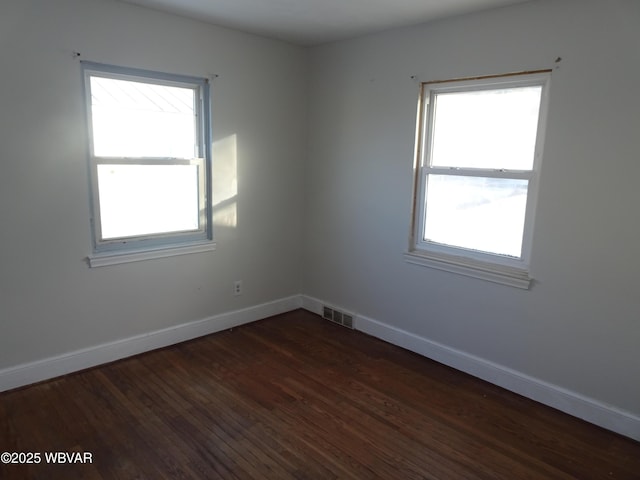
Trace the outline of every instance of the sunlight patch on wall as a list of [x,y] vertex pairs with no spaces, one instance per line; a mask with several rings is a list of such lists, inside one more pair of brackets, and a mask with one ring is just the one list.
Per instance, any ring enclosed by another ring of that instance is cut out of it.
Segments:
[[213,226],[218,226],[231,227],[235,228],[237,224],[237,135],[234,134],[217,141],[213,143],[212,188]]

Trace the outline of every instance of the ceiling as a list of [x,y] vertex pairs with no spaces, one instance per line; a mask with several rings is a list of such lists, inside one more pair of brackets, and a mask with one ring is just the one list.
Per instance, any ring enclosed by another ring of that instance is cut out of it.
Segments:
[[479,11],[512,4],[522,3],[529,0],[122,0],[128,2],[193,18],[206,22],[278,39],[304,46],[312,46],[381,31],[396,27],[412,25],[440,18]]

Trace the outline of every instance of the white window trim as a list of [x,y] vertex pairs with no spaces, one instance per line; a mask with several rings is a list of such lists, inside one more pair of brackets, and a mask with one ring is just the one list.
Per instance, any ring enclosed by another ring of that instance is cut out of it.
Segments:
[[[416,143],[414,165],[414,187],[411,230],[408,249],[403,258],[409,263],[427,267],[523,289],[529,289],[533,279],[530,275],[530,260],[540,167],[544,142],[548,104],[550,76],[551,69],[500,75],[421,83],[416,126]],[[521,258],[515,258],[482,252],[424,241],[424,214],[426,206],[425,189],[426,178],[429,174],[442,173],[449,175],[477,174],[479,170],[441,168],[428,165],[426,153],[431,127],[429,103],[432,91],[436,92],[457,91],[469,89],[493,89],[495,87],[541,85],[542,89],[534,162],[532,170],[522,171],[482,170],[482,177],[490,176],[498,178],[523,178],[529,181]]]
[[113,252],[94,254],[86,258],[90,267],[94,268],[141,261],[160,258],[165,258],[174,256],[213,251],[216,249],[216,242],[203,242],[198,244],[168,246],[164,246],[159,248],[125,252]]
[[412,264],[423,266],[482,280],[523,289],[529,289],[532,280],[527,269],[521,269],[504,265],[493,264],[488,262],[475,261],[469,258],[441,253],[436,253],[432,254],[422,251],[418,252],[414,251],[405,252],[404,257],[405,261]]
[[[89,169],[90,173],[90,188],[92,240],[92,254],[87,257],[89,267],[97,267],[214,250],[217,244],[213,241],[211,195],[211,117],[209,83],[208,79],[129,68],[81,61],[84,82],[87,123]],[[131,159],[124,157],[104,158],[94,155],[93,148],[91,106],[91,95],[89,82],[90,76],[102,76],[108,78],[149,81],[166,85],[182,86],[195,89],[199,105],[197,110],[198,124],[198,154],[200,158],[190,159],[164,159],[149,157]],[[172,232],[164,234],[144,235],[120,239],[101,239],[100,214],[97,180],[97,166],[103,163],[164,165],[169,164],[193,164],[203,171],[203,181],[199,187],[201,197],[200,229],[188,232]]]

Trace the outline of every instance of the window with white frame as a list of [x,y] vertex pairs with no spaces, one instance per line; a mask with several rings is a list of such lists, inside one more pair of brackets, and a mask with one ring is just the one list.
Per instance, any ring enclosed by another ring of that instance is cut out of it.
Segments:
[[100,264],[100,258],[124,256],[129,261],[151,257],[142,253],[176,250],[180,253],[188,253],[185,247],[212,245],[210,195],[210,126],[209,85],[207,79],[82,62],[85,84],[89,139],[94,264]]
[[404,257],[411,262],[523,288],[530,287],[529,265],[534,216],[542,151],[550,71],[545,71],[423,83],[421,89],[417,131],[413,226],[409,253]]

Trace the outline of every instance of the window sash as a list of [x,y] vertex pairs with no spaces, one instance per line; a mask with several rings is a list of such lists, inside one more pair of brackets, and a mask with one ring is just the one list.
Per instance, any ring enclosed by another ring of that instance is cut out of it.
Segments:
[[146,158],[142,159],[132,158],[95,157],[92,167],[92,189],[94,193],[96,202],[100,201],[99,173],[97,168],[102,165],[160,166],[183,165],[194,165],[197,169],[197,192],[198,214],[198,228],[194,229],[140,234],[110,238],[104,238],[102,230],[102,216],[100,207],[94,210],[94,224],[96,251],[104,251],[116,249],[122,246],[128,245],[132,248],[140,248],[146,245],[157,245],[165,243],[169,240],[178,243],[207,239],[206,198],[205,180],[206,176],[206,163],[204,158],[186,159]]
[[[487,122],[490,127],[503,129],[502,136],[523,135],[521,130],[508,130],[514,122],[522,128],[539,117],[539,100],[543,87],[539,83],[531,82],[520,85],[509,79],[508,83],[469,86],[457,83],[451,86],[425,86],[428,90],[428,130],[426,138],[428,144],[423,165],[457,168],[469,163],[464,160],[475,158],[481,161],[484,165],[467,168],[497,169],[509,167],[503,162],[519,162],[524,165],[523,169],[531,169],[534,159],[535,149],[523,159],[523,151],[516,148],[510,152],[501,148],[506,142],[501,145],[491,144],[492,152],[490,157],[482,146],[487,134],[491,140],[494,134],[482,129]],[[447,106],[447,100],[458,98],[458,109],[461,95],[468,103],[464,118],[452,115],[457,109],[451,105]],[[442,149],[443,144],[452,148],[454,152],[458,149],[458,156],[464,152],[464,159],[452,157],[447,162],[447,156]],[[494,102],[496,111],[502,114],[488,122],[484,121],[487,117],[486,112],[491,110],[486,101]],[[512,92],[528,103],[521,105],[525,110],[513,110],[515,101]],[[533,107],[532,101],[535,96],[534,92],[538,92],[537,112],[533,115],[533,111],[526,111],[526,106]],[[457,133],[461,127],[467,136],[464,142],[457,142]],[[527,142],[535,139],[530,130],[519,140]],[[467,142],[476,143],[477,154],[469,152]],[[510,114],[510,122],[505,121]],[[524,99],[521,92],[526,91]],[[490,95],[477,95],[483,93]],[[493,164],[486,162],[492,160]],[[482,133],[485,135],[475,136]],[[456,134],[452,135],[454,129]]]
[[[532,197],[530,193],[534,182],[533,172],[520,172],[516,175],[510,175],[506,172],[485,171],[485,172],[475,170],[467,176],[463,171],[456,171],[452,173],[441,172],[446,169],[423,169],[421,177],[421,206],[418,221],[418,229],[415,241],[415,247],[420,250],[461,255],[480,260],[505,265],[521,264],[529,245],[527,240],[530,226],[527,220],[533,205]],[[428,191],[427,184],[430,174],[441,176],[480,178],[490,178],[523,180],[527,182],[527,195],[525,211],[524,226],[522,234],[521,257],[511,256],[505,253],[503,254],[446,243],[442,243],[434,240],[427,239],[428,233],[426,229],[427,211],[428,207],[427,202]]]

